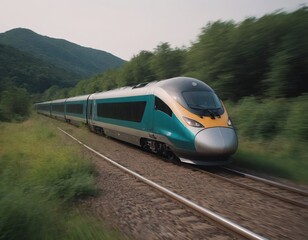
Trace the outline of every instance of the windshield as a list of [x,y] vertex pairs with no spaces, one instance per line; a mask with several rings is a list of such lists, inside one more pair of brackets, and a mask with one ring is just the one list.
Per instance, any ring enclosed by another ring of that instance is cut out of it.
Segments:
[[185,91],[187,92],[182,92],[183,97],[187,105],[191,110],[193,112],[200,115],[211,115],[213,114],[218,115],[222,115],[224,111],[221,103],[219,99],[214,92],[208,91]]

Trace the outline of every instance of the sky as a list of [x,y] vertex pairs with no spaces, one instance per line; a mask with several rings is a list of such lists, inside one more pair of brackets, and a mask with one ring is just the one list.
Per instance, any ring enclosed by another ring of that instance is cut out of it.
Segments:
[[290,12],[296,10],[303,4],[308,5],[308,0],[0,0],[0,33],[19,27],[30,29],[39,34],[55,38],[64,39],[83,46],[106,51],[125,60],[129,60],[143,50],[152,51],[162,42],[168,42],[172,48],[188,47],[196,40],[202,29],[207,23],[219,20],[240,22],[249,17],[261,17],[266,14],[279,10]]

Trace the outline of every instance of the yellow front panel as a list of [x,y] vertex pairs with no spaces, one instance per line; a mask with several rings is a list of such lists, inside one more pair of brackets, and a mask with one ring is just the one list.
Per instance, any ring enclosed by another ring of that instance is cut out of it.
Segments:
[[[224,114],[219,117],[215,117],[215,119],[211,119],[211,118],[207,116],[202,118],[199,116],[195,114],[190,112],[177,102],[175,101],[177,112],[176,114],[178,115],[177,117],[183,122],[184,122],[182,118],[182,117],[186,117],[196,121],[202,124],[205,128],[218,127],[229,127],[228,124],[228,115],[225,109]],[[186,123],[185,124],[188,126]]]

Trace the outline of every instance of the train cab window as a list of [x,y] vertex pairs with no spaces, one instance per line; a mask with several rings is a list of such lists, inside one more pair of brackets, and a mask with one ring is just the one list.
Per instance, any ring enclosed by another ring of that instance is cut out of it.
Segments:
[[224,113],[224,109],[221,103],[221,102],[214,92],[208,91],[186,91],[181,93],[190,111],[196,114],[198,114],[202,116],[214,115],[219,116],[223,114]]
[[167,104],[163,102],[160,98],[156,97],[155,98],[155,110],[157,110],[161,111],[165,113],[171,117],[172,115],[172,111]]

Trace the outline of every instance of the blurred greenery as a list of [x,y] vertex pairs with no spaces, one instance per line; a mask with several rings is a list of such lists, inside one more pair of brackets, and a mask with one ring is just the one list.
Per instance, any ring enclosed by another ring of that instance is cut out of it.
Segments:
[[[22,28],[16,28],[0,34],[0,44],[6,45],[6,49],[11,45],[10,55],[6,51],[2,52],[2,45],[0,45],[0,77],[3,73],[6,75],[12,75],[12,73],[22,73],[24,77],[32,75],[33,79],[26,79],[39,85],[42,79],[47,84],[57,80],[57,85],[63,86],[66,85],[72,86],[72,84],[81,79],[89,77],[109,69],[114,69],[122,65],[125,61],[107,52],[90,48],[83,47],[65,40],[52,38],[40,35],[28,29]],[[2,59],[6,59],[9,64],[5,65],[1,60],[1,55],[3,55]],[[2,71],[1,67],[9,69],[11,71]],[[16,67],[17,63],[21,67],[20,71]],[[22,60],[30,60],[31,66],[28,62]],[[25,84],[25,79],[20,80]],[[36,71],[41,69],[41,73]],[[35,84],[31,85],[34,89]],[[13,55],[19,52],[19,55]],[[54,83],[49,86],[56,85]]]
[[116,233],[105,231],[102,224],[76,211],[74,203],[82,197],[97,195],[93,174],[94,169],[88,160],[82,157],[77,146],[65,144],[63,139],[59,137],[49,120],[36,117],[22,123],[0,123],[0,235],[0,239],[120,239]]
[[57,67],[43,60],[28,53],[26,53],[9,46],[0,44],[0,93],[5,89],[9,87],[14,86],[21,88],[25,88],[30,94],[37,93],[41,93],[45,91],[54,85],[57,85],[63,87],[71,87],[75,85],[79,76],[75,73]]
[[308,94],[294,98],[258,99],[254,97],[248,97],[244,98],[237,103],[225,102],[229,113],[232,117],[232,121],[236,128],[239,139],[239,147],[238,151],[234,157],[236,165],[247,167],[253,170],[286,178],[303,183],[308,183],[308,163],[307,159],[308,121]]
[[26,90],[24,89],[13,86],[7,89],[2,92],[1,91],[0,104],[0,121],[22,121],[26,119],[30,116],[31,110],[31,103],[30,96]]
[[231,100],[236,102],[244,97],[253,96],[260,98],[296,97],[308,92],[308,86],[307,82],[308,76],[308,7],[302,7],[292,13],[276,12],[258,18],[248,18],[238,24],[232,21],[224,22],[220,21],[210,22],[203,28],[196,41],[189,47],[178,48],[172,49],[169,43],[161,43],[152,51],[142,51],[117,70],[112,70],[96,76],[90,79],[83,80],[77,84],[75,88],[67,92],[70,96],[108,90],[116,87],[129,86],[144,82],[179,76],[188,76],[197,78],[212,86],[223,100]]

